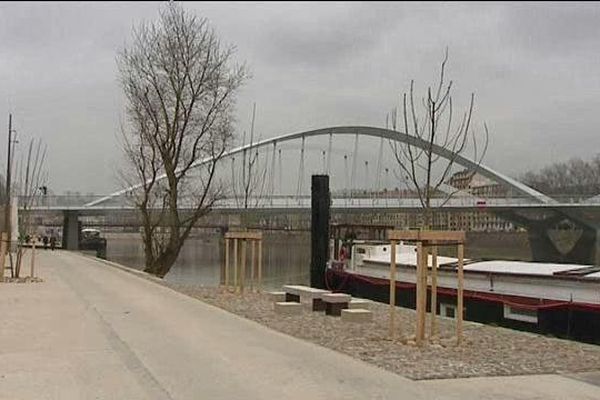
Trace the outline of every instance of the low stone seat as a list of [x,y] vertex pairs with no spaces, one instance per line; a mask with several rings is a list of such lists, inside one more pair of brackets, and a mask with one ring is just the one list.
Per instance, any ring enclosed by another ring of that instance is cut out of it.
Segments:
[[286,293],[282,291],[270,291],[272,292],[267,292],[267,294],[269,298],[270,301],[275,302],[285,302]]
[[322,300],[325,304],[326,315],[336,316],[340,316],[343,309],[347,309],[348,305],[351,300],[351,296],[347,294],[339,293],[331,293],[322,295]]
[[319,289],[301,285],[284,285],[283,288],[285,292],[285,301],[290,302],[300,302],[302,297],[310,300],[312,304],[312,311],[321,311],[325,310],[325,307],[321,300],[322,296],[326,294],[330,294],[331,292],[327,290]]
[[341,310],[341,320],[349,322],[362,323],[371,322],[373,318],[373,314],[370,310],[362,309],[345,309]]
[[303,310],[303,304],[296,302],[274,302],[274,309],[276,313],[284,315],[298,315],[302,314]]
[[348,305],[349,310],[350,309],[370,309],[372,301],[366,299],[352,298]]

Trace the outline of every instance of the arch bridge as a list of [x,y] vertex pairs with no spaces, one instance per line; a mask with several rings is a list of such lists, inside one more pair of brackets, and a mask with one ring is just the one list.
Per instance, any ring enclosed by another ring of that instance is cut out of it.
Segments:
[[[561,204],[554,199],[516,180],[461,154],[457,154],[448,149],[438,145],[432,145],[433,153],[469,170],[477,173],[503,186],[517,197],[504,199],[502,207],[496,209],[489,206],[489,210],[527,229],[529,233],[535,259],[546,261],[550,258],[565,261],[590,263],[600,263],[600,223],[597,218],[589,218],[589,208],[596,210],[594,202],[584,208],[586,212],[581,212],[570,204]],[[380,158],[383,142],[387,141],[410,145],[425,150],[431,145],[423,139],[398,131],[384,128],[367,126],[334,126],[324,128],[287,134],[236,147],[222,155],[222,159],[230,158],[259,149],[265,149],[272,152],[272,170],[275,170],[275,154],[278,146],[291,141],[301,141],[299,176],[299,183],[302,178],[306,139],[320,137],[329,138],[327,151],[323,151],[327,156],[325,172],[329,172],[332,154],[332,138],[354,136],[354,162],[355,164],[359,137],[380,138]],[[567,254],[560,253],[552,242],[549,232],[556,223],[564,220],[570,221],[582,230],[581,238]],[[66,220],[77,219],[78,213],[86,213],[105,208],[114,208],[116,200],[125,197],[143,186],[137,184],[85,203],[80,207],[71,208],[65,215]],[[211,157],[199,160],[193,164],[194,169],[215,161]],[[157,179],[164,179],[167,175],[161,175]],[[530,207],[523,207],[523,202],[527,203]],[[66,221],[65,228],[71,223]]]

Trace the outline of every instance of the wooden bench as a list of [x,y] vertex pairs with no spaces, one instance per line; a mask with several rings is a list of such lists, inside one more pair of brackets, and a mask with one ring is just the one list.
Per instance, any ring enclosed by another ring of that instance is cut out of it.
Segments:
[[336,316],[340,316],[343,309],[348,309],[348,305],[351,300],[351,296],[347,294],[339,293],[331,293],[322,295],[322,300],[325,304],[326,315]]
[[310,300],[312,304],[312,311],[325,311],[325,306],[322,300],[322,296],[331,293],[330,291],[310,287],[301,285],[286,285],[282,287],[285,292],[285,302],[295,302],[300,303],[302,298],[305,298]]

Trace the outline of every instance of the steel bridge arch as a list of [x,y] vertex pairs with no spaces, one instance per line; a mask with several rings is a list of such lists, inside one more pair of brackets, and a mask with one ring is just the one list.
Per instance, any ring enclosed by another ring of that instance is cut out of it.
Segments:
[[[282,135],[235,148],[223,154],[222,158],[229,157],[244,151],[302,138],[331,135],[361,135],[387,139],[411,145],[423,149],[429,148],[429,143],[423,139],[401,132],[378,127],[362,126],[336,126]],[[447,159],[453,159],[460,165],[508,187],[527,198],[538,203],[547,204],[556,203],[553,199],[514,179],[500,173],[467,157],[455,153],[441,146],[434,144],[432,148],[433,153]],[[84,205],[84,207],[93,207],[114,198],[131,192],[141,187],[143,184],[137,184],[113,193]],[[214,158],[205,158],[192,164],[193,169],[212,161]],[[163,179],[167,176],[163,174],[156,178]]]

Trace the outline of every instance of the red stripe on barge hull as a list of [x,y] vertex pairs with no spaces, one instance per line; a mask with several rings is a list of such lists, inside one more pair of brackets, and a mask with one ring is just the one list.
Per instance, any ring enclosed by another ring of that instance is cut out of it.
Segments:
[[[513,307],[530,310],[559,309],[563,308],[567,309],[594,312],[600,312],[600,304],[561,301],[508,295],[502,295],[465,290],[463,295],[464,299],[483,301],[487,302],[500,303]],[[337,292],[344,291],[348,284],[353,282],[360,283],[364,283],[377,286],[389,286],[389,279],[376,278],[340,270],[328,269],[326,273],[326,284],[329,290]],[[396,281],[396,288],[403,289],[410,289],[415,290],[416,286],[414,283]],[[456,296],[456,289],[446,288],[438,286],[437,290],[438,294]],[[330,283],[333,278],[338,278],[343,280],[339,288],[332,288]]]

